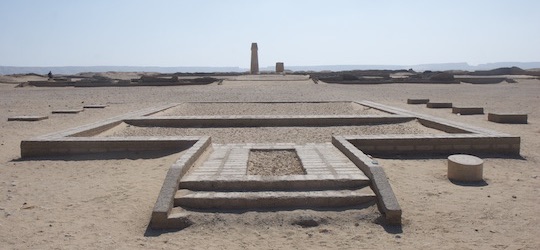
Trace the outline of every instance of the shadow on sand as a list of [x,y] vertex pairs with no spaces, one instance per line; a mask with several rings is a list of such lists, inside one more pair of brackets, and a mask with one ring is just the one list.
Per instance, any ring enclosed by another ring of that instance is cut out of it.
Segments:
[[[389,155],[385,154],[385,155],[372,154],[371,156],[376,158],[394,160],[419,160],[442,159],[447,159],[451,154],[422,154],[400,155]],[[520,155],[498,154],[486,154],[478,153],[473,155],[485,159],[505,159],[524,160],[526,161],[527,159]]]
[[472,182],[468,182],[452,180],[448,180],[452,183],[456,185],[462,186],[473,187],[481,187],[489,185],[485,180]]
[[56,161],[54,160],[69,161],[77,161],[100,160],[111,160],[128,159],[132,160],[143,159],[154,159],[163,157],[167,156],[181,152],[182,151],[176,150],[161,150],[157,151],[151,151],[129,152],[112,152],[100,153],[80,154],[68,155],[70,154],[56,156],[42,157],[29,157],[14,159],[10,162],[38,161],[43,160]]
[[374,222],[374,223],[379,225],[383,227],[383,228],[387,233],[394,234],[402,234],[403,232],[403,230],[402,225],[392,225],[388,224],[386,220],[383,215],[380,215]]

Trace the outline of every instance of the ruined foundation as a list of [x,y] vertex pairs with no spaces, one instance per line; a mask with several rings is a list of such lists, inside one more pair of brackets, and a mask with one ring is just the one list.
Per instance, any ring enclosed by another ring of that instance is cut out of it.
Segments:
[[[342,102],[328,102],[323,104],[343,108],[338,115],[300,115],[296,114],[252,115],[241,115],[251,109],[240,110],[231,103],[230,115],[189,115],[185,110],[195,111],[185,104],[171,104],[130,113],[92,124],[30,139],[21,142],[21,157],[42,157],[111,152],[175,150],[184,152],[180,158],[170,167],[153,210],[150,226],[154,228],[182,228],[190,225],[188,214],[200,209],[218,212],[230,209],[239,210],[316,208],[337,209],[345,207],[361,207],[375,202],[388,224],[401,224],[401,209],[381,166],[369,156],[443,154],[466,153],[494,153],[510,155],[520,155],[520,138],[490,130],[475,127],[367,101],[350,103],[346,105]],[[306,143],[258,142],[232,143],[227,141],[215,142],[212,137],[219,139],[219,135],[212,136],[162,135],[151,131],[213,127],[221,128],[247,129],[251,127],[281,128],[330,127],[359,126],[363,125],[383,128],[377,133],[361,134],[328,135],[327,139]],[[427,129],[440,132],[430,134],[387,134],[383,126],[407,123],[413,122]],[[101,136],[116,130],[123,124],[150,129],[148,134],[132,136]],[[243,103],[249,105],[268,105],[270,111],[272,105],[303,105],[302,112],[320,111],[320,102],[306,103]],[[250,169],[250,155],[254,152],[270,153],[271,157],[253,173]],[[290,172],[274,168],[281,165]],[[175,107],[183,107],[184,111],[174,111]]]

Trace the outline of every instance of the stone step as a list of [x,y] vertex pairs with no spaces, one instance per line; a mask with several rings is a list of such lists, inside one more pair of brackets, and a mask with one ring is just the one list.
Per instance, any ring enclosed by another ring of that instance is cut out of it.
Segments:
[[335,208],[357,206],[376,201],[376,196],[370,187],[365,187],[360,189],[348,190],[305,191],[296,192],[274,191],[250,192],[220,192],[192,191],[184,189],[178,191],[175,196],[174,205],[189,209],[216,209],[220,210],[235,209],[245,210],[264,209],[282,209],[286,208],[290,209],[309,208]]
[[195,191],[212,191],[216,190],[223,191],[296,191],[327,190],[354,189],[370,185],[369,179],[364,174],[342,174],[340,175],[299,175],[277,176],[236,175],[226,175],[216,176],[212,178],[205,176],[190,175],[182,179],[179,184],[179,189],[187,189]]

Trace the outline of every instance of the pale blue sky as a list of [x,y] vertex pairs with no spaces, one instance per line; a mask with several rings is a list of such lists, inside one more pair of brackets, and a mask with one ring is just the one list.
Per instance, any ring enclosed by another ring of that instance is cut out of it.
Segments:
[[271,66],[282,60],[287,65],[417,64],[426,63],[467,62],[471,64],[505,61],[523,62],[540,61],[540,0],[441,0],[411,1],[334,0],[330,1],[258,0],[197,0],[190,1],[168,0],[0,0],[0,66],[91,66],[96,65],[119,66],[230,66],[249,67],[251,42],[258,42],[260,66]]

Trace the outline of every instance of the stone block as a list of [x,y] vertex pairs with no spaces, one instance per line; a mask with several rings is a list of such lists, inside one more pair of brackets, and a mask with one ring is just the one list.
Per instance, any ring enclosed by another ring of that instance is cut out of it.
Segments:
[[471,115],[480,114],[484,114],[484,109],[481,107],[452,107],[452,113],[456,114],[465,115]]
[[465,144],[459,145],[459,144],[457,145],[453,145],[453,148],[458,151],[463,151],[471,149],[471,145]]
[[377,151],[395,151],[395,147],[391,145],[386,145],[382,146],[382,145],[380,146],[376,146]]
[[401,219],[402,211],[399,204],[389,183],[386,175],[384,171],[381,167],[370,167],[372,175],[372,187],[376,194],[378,198],[378,205],[379,209],[384,216],[388,224],[395,225],[401,225]]
[[396,150],[399,152],[406,152],[413,151],[414,149],[414,145],[406,145],[402,146],[396,146]]
[[[211,149],[211,141],[210,137],[201,137],[201,139],[192,146],[190,150],[180,157],[169,169],[153,209],[151,223],[152,228],[161,228],[166,227],[169,222],[168,218],[174,203],[174,197],[178,189],[180,180],[185,174],[206,151]],[[171,223],[170,226],[175,223]]]
[[416,150],[423,151],[431,151],[435,148],[434,147],[433,145],[417,145],[415,146]]
[[46,119],[48,119],[48,116],[15,116],[13,117],[8,117],[8,121],[38,121]]
[[492,146],[494,150],[495,149],[509,149],[511,146],[508,144],[496,144]]
[[427,108],[452,108],[452,103],[440,102],[428,102],[426,105]]
[[52,113],[55,114],[75,114],[79,113],[83,111],[82,109],[68,109],[64,110],[53,110]]
[[528,118],[527,114],[507,113],[488,113],[488,120],[494,122],[498,123],[519,124],[527,124],[527,118]]
[[82,107],[85,109],[102,109],[108,106],[106,105],[86,105]]
[[283,73],[285,69],[284,68],[284,63],[282,62],[277,62],[276,65],[276,73]]
[[482,151],[488,151],[486,150],[490,148],[490,145],[488,144],[473,144],[471,145],[473,150]]
[[477,157],[470,155],[456,154],[458,155],[452,155],[448,157],[448,179],[456,181],[470,182],[481,181],[483,180],[483,160]]
[[256,191],[300,191],[343,189],[352,189],[369,185],[369,179],[362,174],[356,174],[359,172],[352,172],[353,177],[346,177],[338,178],[327,171],[321,171],[320,174],[313,174],[318,171],[314,171],[306,176],[291,176],[283,177],[259,176],[233,175],[229,176],[217,175],[195,175],[190,174],[180,181],[179,188],[200,191],[210,191],[214,190],[225,191],[243,191],[247,190]]
[[407,99],[407,104],[425,104],[429,103],[429,99]]

